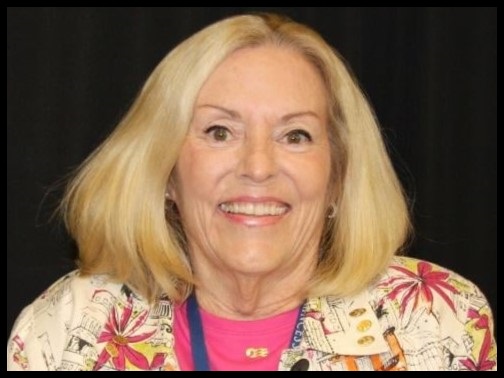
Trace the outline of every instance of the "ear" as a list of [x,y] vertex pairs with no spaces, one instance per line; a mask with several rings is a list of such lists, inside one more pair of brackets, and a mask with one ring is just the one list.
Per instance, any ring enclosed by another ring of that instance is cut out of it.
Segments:
[[177,202],[177,193],[175,181],[174,181],[173,177],[174,176],[170,177],[166,186],[165,192],[165,196],[166,200],[170,200],[174,202]]

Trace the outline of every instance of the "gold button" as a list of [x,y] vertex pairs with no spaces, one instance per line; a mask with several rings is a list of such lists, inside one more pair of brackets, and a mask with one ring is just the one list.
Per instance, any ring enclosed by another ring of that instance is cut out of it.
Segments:
[[369,320],[363,320],[359,322],[357,326],[357,330],[360,332],[364,332],[370,329],[372,325],[372,322]]
[[375,338],[372,336],[371,336],[367,335],[369,336],[364,336],[357,340],[358,344],[364,346],[369,345],[374,342]]
[[350,312],[350,316],[353,317],[357,317],[363,315],[366,311],[366,309],[364,308],[359,308],[355,309]]

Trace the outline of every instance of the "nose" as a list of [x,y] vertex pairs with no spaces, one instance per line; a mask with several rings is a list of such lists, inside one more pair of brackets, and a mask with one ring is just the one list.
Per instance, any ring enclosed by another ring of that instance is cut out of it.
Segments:
[[274,142],[267,137],[262,137],[257,135],[246,137],[241,150],[238,170],[238,174],[241,178],[245,178],[253,182],[259,183],[267,181],[276,175],[278,171],[278,164],[275,152]]

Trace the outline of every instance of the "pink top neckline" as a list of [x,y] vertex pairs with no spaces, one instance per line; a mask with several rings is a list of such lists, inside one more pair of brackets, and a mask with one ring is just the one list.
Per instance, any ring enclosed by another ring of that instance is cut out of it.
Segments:
[[[299,309],[294,309],[268,318],[256,320],[233,320],[222,318],[200,309],[202,320],[206,346],[211,370],[277,370],[282,351],[288,348],[291,340]],[[174,307],[174,325],[175,351],[181,370],[194,370],[194,365],[192,359],[189,326],[187,318],[187,303]]]

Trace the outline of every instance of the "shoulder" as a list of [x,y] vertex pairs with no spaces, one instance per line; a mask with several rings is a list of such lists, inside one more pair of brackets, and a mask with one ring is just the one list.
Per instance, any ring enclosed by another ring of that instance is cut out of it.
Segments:
[[[375,361],[383,361],[378,368],[417,370],[496,370],[497,350],[493,333],[492,313],[484,296],[475,284],[454,272],[429,262],[405,257],[395,257],[382,275],[366,289],[352,296],[340,298],[328,297],[309,299],[305,327],[309,348],[343,356],[361,356],[359,361],[352,357],[341,366],[351,369],[358,368],[360,363],[367,367],[375,366]],[[344,362],[337,359],[325,364],[333,364],[335,368]]]
[[462,321],[473,316],[475,312],[490,312],[487,300],[476,284],[456,273],[450,270],[430,262],[408,257],[394,257],[386,272],[371,286],[370,291],[379,303],[394,302],[399,306],[400,314],[405,314],[410,306],[412,311],[423,307],[429,312],[433,311],[440,315],[447,312],[452,314]]
[[460,290],[467,292],[473,292],[478,291],[477,286],[473,283],[457,273],[451,270],[431,262],[410,257],[400,256],[395,256],[392,260],[386,272],[381,278],[395,276],[408,276],[412,278],[423,279],[427,279],[428,282],[435,281],[450,281]]
[[111,282],[105,275],[83,276],[76,270],[62,277],[53,284],[21,312],[17,319],[8,342],[8,370],[54,370],[60,365],[62,353],[68,340],[68,336],[73,324],[83,316],[85,308],[92,308],[92,303],[103,302],[112,302],[121,290],[122,285]]
[[479,289],[474,283],[455,272],[451,270],[427,261],[409,257],[397,256],[392,259],[388,268],[384,274],[380,276],[372,287],[372,290],[390,291],[395,293],[388,297],[395,298],[404,290],[408,291],[411,297],[415,298],[417,293],[428,302],[434,302],[434,294],[438,294],[441,298],[440,304],[446,305],[453,310],[456,310],[457,306],[461,305],[462,298],[473,301],[472,305],[478,307],[478,302],[486,302],[485,298]]
[[450,270],[426,261],[405,257],[395,257],[386,271],[369,289],[382,324],[395,329],[399,339],[410,346],[409,355],[419,357],[423,349],[427,350],[430,345],[437,345],[444,356],[443,366],[448,369],[486,370],[496,367],[496,348],[493,336],[493,321],[491,309],[484,295],[473,282]]
[[174,356],[172,327],[173,319],[173,304],[168,298],[160,298],[154,303],[150,303],[123,283],[113,282],[107,275],[96,275],[84,276],[77,271],[62,277],[22,312],[18,319],[8,342],[7,369],[12,370],[142,370],[176,369],[178,365]]
[[114,282],[106,275],[82,275],[80,271],[76,270],[60,278],[41,294],[32,304],[27,307],[31,310],[33,322],[38,325],[47,324],[47,326],[54,326],[55,321],[59,324],[71,321],[76,309],[81,309],[87,307],[92,303],[103,303],[109,301],[111,306],[114,297],[118,296],[124,285]]

